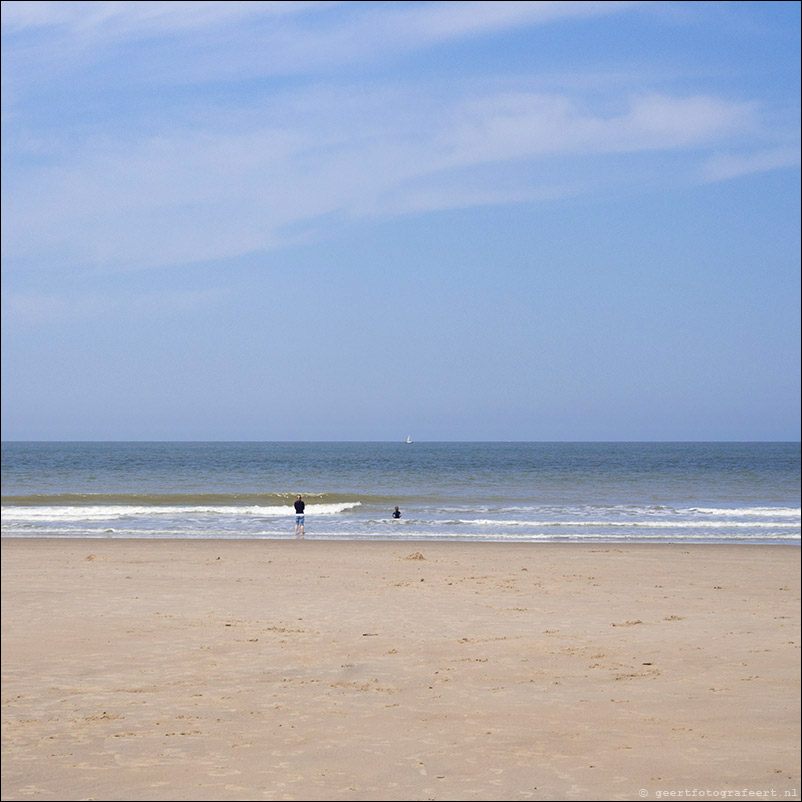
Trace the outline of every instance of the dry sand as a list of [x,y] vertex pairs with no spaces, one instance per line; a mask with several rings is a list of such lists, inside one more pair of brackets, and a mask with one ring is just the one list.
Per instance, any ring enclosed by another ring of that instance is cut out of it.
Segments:
[[2,799],[99,800],[450,800],[723,798],[799,798],[799,547],[602,545],[253,541],[14,540],[3,540],[3,736]]

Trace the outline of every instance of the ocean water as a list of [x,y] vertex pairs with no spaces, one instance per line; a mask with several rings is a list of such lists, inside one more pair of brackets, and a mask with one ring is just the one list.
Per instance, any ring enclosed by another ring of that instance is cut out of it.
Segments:
[[[307,539],[383,539],[488,541],[800,543],[800,443],[329,443],[248,442],[164,443],[82,443],[2,443],[2,533],[3,537],[293,538],[295,494],[302,494],[306,502]],[[395,504],[403,510],[400,521],[390,517]]]

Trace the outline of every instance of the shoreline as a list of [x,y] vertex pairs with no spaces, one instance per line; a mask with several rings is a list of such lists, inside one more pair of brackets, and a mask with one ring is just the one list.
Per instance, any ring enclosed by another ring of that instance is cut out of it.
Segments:
[[477,542],[411,540],[34,538],[3,538],[3,799],[499,799],[653,799],[688,789],[775,791],[786,799],[799,798],[799,546],[790,544]]
[[[433,536],[410,537],[396,536],[374,537],[330,537],[307,534],[302,540],[307,542],[328,543],[346,543],[435,544],[449,543],[466,545],[477,544],[536,546],[559,546],[587,548],[599,545],[628,547],[651,546],[659,547],[668,546],[714,546],[718,547],[775,546],[798,548],[802,547],[802,540],[668,540],[609,540],[597,539],[555,540],[497,539],[456,536],[452,538]],[[267,542],[284,542],[297,540],[292,533],[280,536],[194,537],[134,537],[104,533],[96,535],[49,535],[5,534],[0,537],[1,541],[53,541],[57,542],[76,541],[96,542],[101,541],[124,541],[146,543],[157,542],[200,543]]]

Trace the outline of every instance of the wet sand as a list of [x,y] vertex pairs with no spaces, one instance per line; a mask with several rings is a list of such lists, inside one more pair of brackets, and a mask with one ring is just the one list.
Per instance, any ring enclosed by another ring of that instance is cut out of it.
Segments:
[[724,795],[799,799],[800,549],[790,546],[499,544],[385,542],[6,539],[2,543],[3,800],[41,799],[158,800],[448,800],[720,798]]

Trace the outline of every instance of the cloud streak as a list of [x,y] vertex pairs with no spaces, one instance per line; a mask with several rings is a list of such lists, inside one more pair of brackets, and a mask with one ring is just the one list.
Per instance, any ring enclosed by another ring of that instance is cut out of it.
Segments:
[[[277,75],[310,75],[334,67],[387,58],[449,42],[565,20],[616,15],[642,3],[626,2],[515,2],[488,0],[389,4],[380,3],[294,2],[54,2],[28,3],[11,1],[2,3],[4,28],[8,31],[5,59],[13,78],[6,77],[8,89],[20,91],[52,74],[86,70],[121,49],[127,49],[126,80],[136,83],[176,84]],[[176,58],[176,44],[183,50],[184,58]]]
[[732,179],[756,173],[800,166],[800,147],[773,148],[750,153],[732,154],[716,154],[706,161],[701,170],[703,180],[707,182],[714,182]]
[[[524,25],[549,23],[558,20],[617,13],[643,3],[624,0],[513,0],[442,0],[433,2],[400,4],[354,3],[349,16],[314,20],[313,25],[303,24],[310,12],[329,12],[345,4],[329,0],[313,1],[202,0],[159,0],[116,2],[69,2],[62,0],[56,2],[11,0],[2,4],[2,23],[11,32],[59,27],[74,36],[141,38],[215,28],[250,20],[281,20],[279,35],[304,45],[303,31],[317,30],[335,40],[352,42],[369,30],[373,40],[391,38],[410,43],[431,43]],[[286,21],[294,17],[299,21],[295,27],[287,28]]]
[[[26,170],[13,180],[14,203],[7,206],[2,245],[8,258],[114,270],[151,267],[236,256],[282,245],[289,228],[313,223],[316,218],[333,214],[348,218],[500,203],[559,196],[569,191],[563,181],[534,176],[509,182],[503,169],[505,163],[526,161],[535,165],[556,158],[691,149],[736,137],[756,125],[752,106],[703,97],[679,98],[655,95],[633,98],[623,113],[607,116],[590,113],[569,97],[528,93],[456,101],[430,115],[418,100],[413,108],[405,108],[402,98],[384,97],[360,106],[346,91],[334,105],[349,109],[345,117],[291,116],[290,109],[270,115],[285,119],[282,128],[269,120],[247,132],[177,130],[166,136],[87,147],[62,164]],[[501,174],[484,174],[480,188],[465,181],[473,169],[498,164]]]
[[76,35],[92,31],[99,35],[136,36],[157,35],[215,26],[254,17],[278,17],[305,12],[313,9],[337,5],[333,2],[300,2],[273,0],[262,2],[255,0],[207,0],[202,2],[177,0],[130,0],[126,2],[105,2],[53,0],[19,0],[2,4],[2,24],[12,31],[45,28],[63,28]]
[[[477,83],[472,76],[377,79],[367,74],[331,76],[331,64],[384,61],[390,54],[557,21],[620,14],[639,4],[608,2],[494,2],[401,4],[184,2],[76,3],[3,3],[10,110],[4,118],[3,252],[8,264],[103,272],[151,268],[235,257],[280,247],[327,219],[346,221],[466,207],[540,201],[620,185],[639,186],[638,164],[664,153],[680,157],[688,175],[712,181],[795,163],[787,139],[770,131],[759,103],[699,92],[642,91],[623,95],[619,86],[532,91],[543,77],[503,75]],[[264,84],[244,95],[217,90],[209,97],[164,90],[163,84],[213,80],[236,88],[235,76],[286,72],[303,77]],[[27,99],[41,92],[63,116],[60,127],[36,118]],[[96,72],[111,52],[124,69],[99,81]],[[138,93],[126,104],[125,88],[131,80],[149,83],[144,103]],[[676,181],[675,162],[649,172],[649,180]],[[77,111],[60,105],[60,89],[76,100]]]

